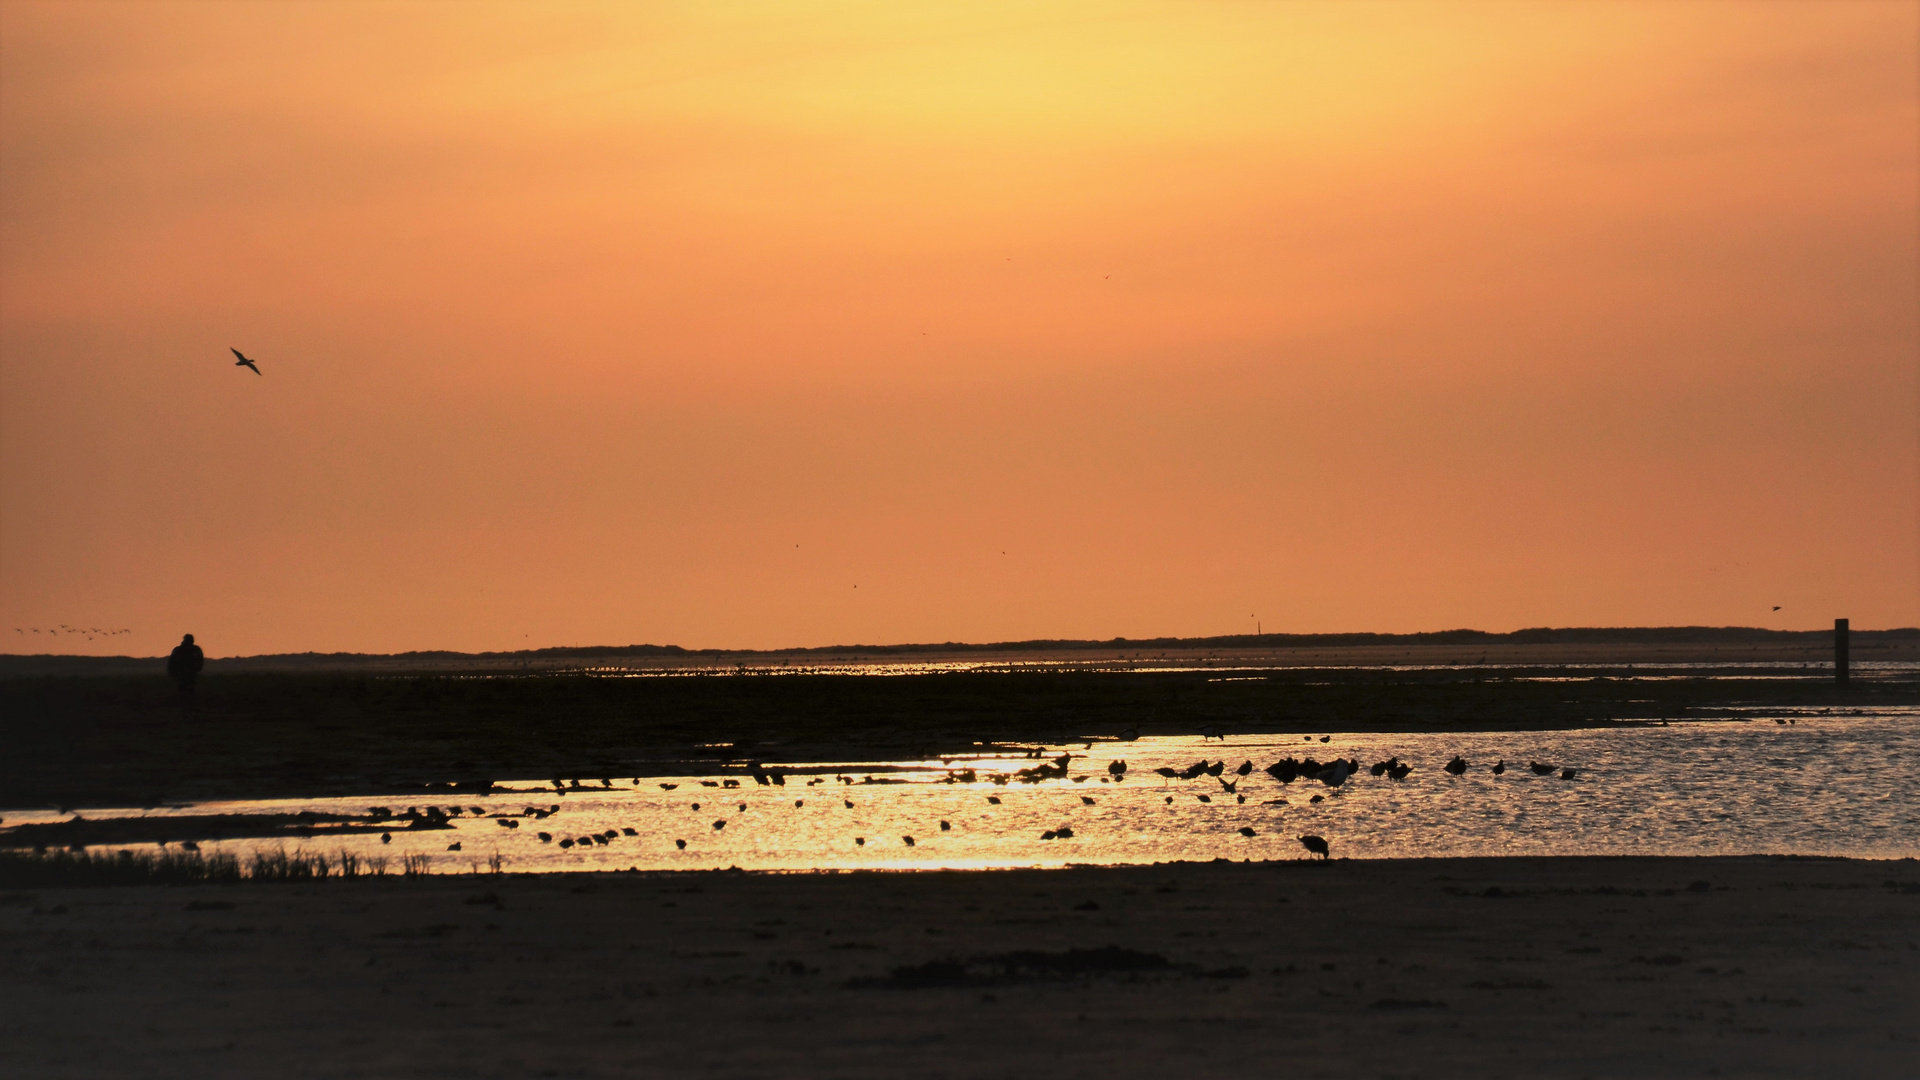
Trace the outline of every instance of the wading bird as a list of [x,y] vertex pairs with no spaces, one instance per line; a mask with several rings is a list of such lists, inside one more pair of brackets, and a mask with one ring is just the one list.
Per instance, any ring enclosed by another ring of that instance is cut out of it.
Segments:
[[1325,838],[1315,835],[1303,835],[1298,837],[1299,842],[1311,853],[1320,855],[1325,860],[1330,858],[1330,845]]

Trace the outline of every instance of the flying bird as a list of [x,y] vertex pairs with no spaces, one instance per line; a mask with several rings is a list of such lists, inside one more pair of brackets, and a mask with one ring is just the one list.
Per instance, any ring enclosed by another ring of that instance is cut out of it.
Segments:
[[237,357],[236,366],[244,366],[254,371],[256,375],[262,374],[255,364],[254,361],[246,357],[238,350],[230,347],[230,351]]

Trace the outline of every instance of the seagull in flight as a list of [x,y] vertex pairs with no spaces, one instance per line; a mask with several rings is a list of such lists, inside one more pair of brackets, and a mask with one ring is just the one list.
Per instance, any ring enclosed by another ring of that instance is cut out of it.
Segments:
[[262,374],[255,364],[254,361],[246,357],[238,350],[230,347],[230,351],[237,357],[236,366],[244,366],[254,371],[256,375]]

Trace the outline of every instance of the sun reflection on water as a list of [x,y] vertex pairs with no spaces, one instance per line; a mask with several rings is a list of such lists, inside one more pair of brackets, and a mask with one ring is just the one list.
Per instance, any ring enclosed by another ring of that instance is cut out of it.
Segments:
[[[1304,857],[1299,835],[1326,836],[1336,857],[1592,854],[1787,854],[1901,857],[1920,855],[1915,728],[1920,709],[1891,709],[1857,717],[1770,708],[1753,720],[1559,731],[1414,734],[1251,735],[1151,737],[929,759],[862,762],[761,762],[711,774],[504,783],[491,793],[206,803],[147,811],[88,811],[87,817],[267,813],[426,815],[432,820],[380,818],[381,831],[294,839],[205,841],[200,848],[248,856],[261,850],[387,859],[396,873],[403,856],[427,856],[434,872],[484,871],[494,856],[510,872],[743,868],[752,870],[965,869]],[[1337,787],[1305,777],[1283,785],[1264,769],[1286,756],[1356,760],[1362,769]],[[0,829],[64,819],[53,811],[9,813]],[[1401,780],[1371,775],[1371,765],[1393,757],[1414,767]],[[1216,761],[1218,774],[1166,779],[1155,768],[1184,773]],[[1443,768],[1457,754],[1468,767],[1456,777]]]

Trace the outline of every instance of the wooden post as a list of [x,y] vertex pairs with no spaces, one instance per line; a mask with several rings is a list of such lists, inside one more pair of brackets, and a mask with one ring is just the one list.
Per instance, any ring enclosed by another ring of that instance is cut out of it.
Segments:
[[1844,685],[1849,681],[1849,642],[1850,630],[1849,619],[1837,618],[1834,627],[1834,666],[1836,683]]

